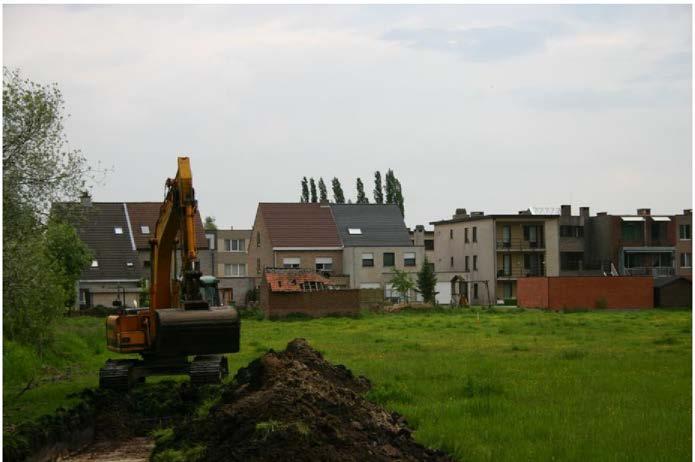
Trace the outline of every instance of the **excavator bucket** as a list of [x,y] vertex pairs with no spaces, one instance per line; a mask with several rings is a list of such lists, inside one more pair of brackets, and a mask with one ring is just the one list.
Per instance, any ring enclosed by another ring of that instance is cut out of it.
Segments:
[[240,335],[240,320],[236,309],[223,307],[212,307],[206,310],[162,309],[157,310],[157,333],[154,348],[155,354],[168,356],[181,355],[202,355],[234,353],[239,351]]

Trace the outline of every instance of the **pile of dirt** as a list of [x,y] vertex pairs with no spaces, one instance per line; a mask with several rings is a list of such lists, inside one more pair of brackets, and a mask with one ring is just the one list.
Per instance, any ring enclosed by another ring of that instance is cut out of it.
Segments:
[[187,421],[174,428],[173,432],[158,440],[153,460],[166,460],[178,457],[207,461],[252,460],[287,460],[376,461],[393,460],[416,461],[450,461],[450,457],[440,451],[429,449],[413,441],[411,431],[402,417],[364,399],[363,395],[371,386],[365,377],[355,377],[346,367],[331,365],[303,339],[294,339],[282,353],[271,351],[239,371],[232,383],[224,388],[220,399],[205,416]]

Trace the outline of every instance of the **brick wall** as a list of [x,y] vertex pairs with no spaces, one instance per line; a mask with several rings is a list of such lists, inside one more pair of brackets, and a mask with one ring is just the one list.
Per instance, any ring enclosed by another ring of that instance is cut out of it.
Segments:
[[316,317],[332,314],[355,315],[360,312],[360,289],[331,290],[314,292],[286,293],[271,292],[265,287],[261,287],[261,305],[267,317],[272,318],[283,317],[293,313],[300,313]]
[[517,280],[517,305],[523,307],[548,308],[548,280],[551,278],[543,277],[530,277]]
[[360,306],[363,308],[376,308],[384,303],[384,293],[383,289],[359,289],[359,294]]
[[634,276],[630,277],[601,277],[560,277],[538,278],[520,278],[517,283],[517,302],[520,307],[534,308],[569,309],[575,308],[592,309],[601,307],[610,308],[650,308],[654,307],[653,296],[653,279],[649,277]]

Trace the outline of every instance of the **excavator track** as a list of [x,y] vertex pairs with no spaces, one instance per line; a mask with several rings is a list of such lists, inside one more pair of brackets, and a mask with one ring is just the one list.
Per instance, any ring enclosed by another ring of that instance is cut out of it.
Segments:
[[99,387],[102,388],[123,391],[127,391],[132,385],[135,379],[134,376],[133,371],[138,362],[137,360],[113,360],[109,359],[99,372]]
[[219,384],[228,374],[228,367],[227,358],[222,355],[199,355],[194,358],[190,365],[190,370],[189,372],[192,385]]

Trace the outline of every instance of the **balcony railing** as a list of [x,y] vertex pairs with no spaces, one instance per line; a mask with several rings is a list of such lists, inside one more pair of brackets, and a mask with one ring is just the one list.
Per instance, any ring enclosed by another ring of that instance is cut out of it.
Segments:
[[623,271],[624,275],[635,276],[643,276],[662,277],[671,276],[675,274],[675,269],[672,267],[632,267],[630,268],[625,268]]
[[545,274],[544,268],[535,268],[527,269],[513,268],[511,269],[499,269],[497,273],[497,278],[512,278],[531,277],[544,276]]
[[497,240],[496,245],[497,251],[512,250],[518,251],[521,250],[540,250],[546,248],[543,240],[532,241],[528,241],[524,239],[516,239],[503,239]]

